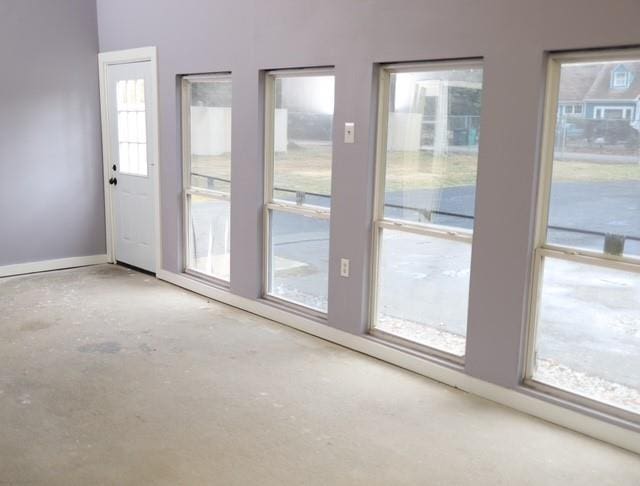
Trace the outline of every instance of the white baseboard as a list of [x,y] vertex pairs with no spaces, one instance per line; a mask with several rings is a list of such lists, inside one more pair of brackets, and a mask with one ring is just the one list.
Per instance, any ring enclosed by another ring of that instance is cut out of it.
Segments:
[[104,255],[96,255],[76,257],[16,264],[4,266],[0,266],[0,277],[12,276],[40,272],[92,265],[106,263],[110,260],[105,253]]
[[[210,298],[280,323],[417,373],[429,378],[536,417],[640,454],[640,433],[625,427],[589,416],[561,405],[535,397],[535,393],[528,390],[509,389],[472,377],[462,372],[430,361],[381,343],[367,337],[354,335],[288,312],[258,301],[245,298],[214,287],[191,277],[159,269],[157,278]],[[565,405],[577,408],[569,403]]]

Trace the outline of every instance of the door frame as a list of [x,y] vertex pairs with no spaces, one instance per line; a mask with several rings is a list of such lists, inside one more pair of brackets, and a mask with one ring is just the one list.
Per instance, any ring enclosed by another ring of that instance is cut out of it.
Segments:
[[98,53],[101,118],[102,137],[103,175],[107,256],[109,262],[116,263],[113,203],[111,188],[108,182],[113,156],[110,145],[110,133],[107,100],[108,89],[107,82],[107,70],[109,66],[137,62],[150,62],[151,74],[150,98],[154,108],[147,113],[149,120],[154,142],[148,145],[151,160],[155,160],[155,175],[153,185],[154,194],[153,199],[154,212],[155,264],[156,275],[161,269],[162,255],[160,205],[160,162],[159,153],[158,88],[157,50],[155,46]]

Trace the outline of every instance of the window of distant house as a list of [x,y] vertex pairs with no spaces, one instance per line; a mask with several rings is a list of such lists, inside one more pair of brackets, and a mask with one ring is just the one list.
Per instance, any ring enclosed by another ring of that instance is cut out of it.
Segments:
[[627,88],[628,85],[629,73],[625,71],[614,71],[613,74],[613,83],[612,83],[614,88]]
[[228,284],[230,273],[230,236],[231,138],[232,84],[230,75],[213,75],[185,76],[182,80],[182,96],[183,116],[182,120],[183,142],[185,230],[185,270]]
[[288,71],[274,71],[267,73],[265,97],[265,174],[265,271],[264,294],[267,299],[274,299],[282,303],[299,307],[301,311],[323,317],[327,312],[328,288],[332,150],[333,146],[334,76],[331,69],[301,69]]
[[478,61],[383,66],[380,73],[380,97],[377,166],[378,178],[376,215],[374,222],[375,267],[372,299],[371,334],[456,361],[461,361],[465,353],[470,270],[483,77],[482,63]]
[[[606,74],[622,61],[631,70],[640,72],[640,51],[554,55],[549,62],[549,87],[541,177],[540,198],[534,272],[528,360],[526,382],[541,390],[602,411],[637,421],[640,417],[640,128],[629,116],[640,91],[623,96],[608,89]],[[563,103],[563,93],[574,93],[580,90],[591,93],[602,107],[586,106],[594,113],[579,124],[554,115]],[[620,85],[626,72],[614,73]]]
[[583,106],[579,104],[578,104],[574,106],[574,113],[577,114],[582,114],[583,112]]
[[610,120],[625,119],[629,119],[631,116],[633,108],[628,106],[627,107],[611,106],[595,106],[593,111],[595,119],[605,119]]

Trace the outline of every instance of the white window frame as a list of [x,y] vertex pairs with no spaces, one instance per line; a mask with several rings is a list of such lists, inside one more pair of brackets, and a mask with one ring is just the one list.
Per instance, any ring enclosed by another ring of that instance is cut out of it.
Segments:
[[536,339],[543,275],[543,259],[549,258],[586,264],[608,268],[640,273],[640,259],[623,255],[619,256],[547,242],[549,212],[554,155],[555,132],[557,121],[558,99],[560,83],[561,65],[565,63],[596,62],[613,62],[617,60],[640,59],[640,50],[616,50],[597,53],[585,52],[553,54],[548,57],[543,124],[543,133],[536,219],[529,299],[529,314],[525,350],[522,383],[528,387],[570,403],[589,408],[608,415],[637,423],[640,419],[640,415],[591,398],[534,380]]
[[[265,73],[264,84],[265,91],[264,106],[265,113],[264,124],[264,176],[263,235],[263,268],[262,299],[291,311],[326,322],[327,312],[279,297],[270,293],[271,267],[271,252],[270,215],[272,211],[286,212],[301,216],[330,221],[331,207],[327,208],[308,204],[302,205],[293,202],[281,201],[275,201],[273,197],[274,187],[274,141],[275,119],[275,81],[279,78],[325,76],[335,76],[335,70],[331,67],[324,68],[305,68],[272,70]],[[332,152],[335,141],[332,136]]]
[[226,289],[230,288],[230,281],[224,280],[215,276],[207,274],[190,267],[190,250],[192,243],[192,237],[190,229],[191,217],[189,197],[196,195],[205,197],[212,200],[228,202],[230,206],[230,193],[191,186],[191,98],[191,87],[193,82],[213,82],[221,80],[232,80],[232,72],[222,72],[220,73],[182,76],[181,81],[182,154],[183,164],[183,213],[184,217],[183,228],[183,272],[192,276],[209,281],[215,285]]
[[[628,87],[629,77],[630,73],[625,71],[614,71],[613,74],[612,87],[616,89],[624,89]],[[619,78],[621,75],[622,82],[619,82]]]
[[429,237],[433,237],[467,243],[472,246],[473,231],[427,222],[420,224],[389,218],[384,216],[385,198],[387,138],[389,105],[389,90],[391,74],[421,71],[437,71],[455,68],[483,68],[482,58],[457,61],[441,61],[414,63],[385,64],[379,68],[376,156],[373,232],[371,259],[371,283],[369,305],[369,334],[380,339],[441,359],[460,365],[464,364],[466,354],[460,356],[376,329],[380,278],[381,236],[384,228]]

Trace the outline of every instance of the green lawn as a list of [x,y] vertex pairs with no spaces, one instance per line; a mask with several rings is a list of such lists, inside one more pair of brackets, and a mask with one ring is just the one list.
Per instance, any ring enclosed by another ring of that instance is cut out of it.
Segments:
[[[387,170],[386,187],[389,191],[442,188],[473,185],[476,179],[477,161],[475,154],[456,154],[434,157],[427,152],[421,152],[390,152],[387,157]],[[274,180],[275,187],[283,189],[300,190],[329,195],[331,180],[331,152],[321,147],[308,149],[293,149],[284,154],[277,154],[275,161]],[[603,163],[572,161],[557,161],[554,167],[554,181],[563,182],[581,182],[640,181],[640,164],[624,163]],[[193,171],[203,175],[230,178],[230,167],[228,155],[218,157],[195,157],[193,163]]]
[[554,181],[567,182],[601,182],[624,181],[640,181],[640,163],[599,163],[575,161],[557,161],[554,167],[554,171],[553,175]]

